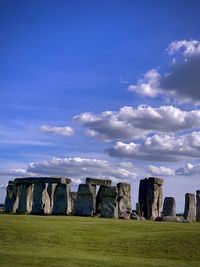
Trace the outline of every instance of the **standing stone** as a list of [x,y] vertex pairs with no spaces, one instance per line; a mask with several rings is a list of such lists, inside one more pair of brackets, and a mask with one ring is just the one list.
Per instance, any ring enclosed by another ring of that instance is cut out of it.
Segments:
[[118,192],[118,210],[119,214],[126,212],[126,213],[130,214],[131,212],[131,188],[130,184],[126,183],[119,183],[117,184]]
[[141,216],[141,212],[140,205],[137,201],[136,206],[136,215]]
[[86,184],[96,185],[100,185],[100,186],[102,185],[111,186],[112,182],[111,180],[103,179],[91,178],[87,177],[86,180]]
[[9,181],[6,192],[7,192],[5,202],[5,212],[8,213],[12,212],[16,212],[16,206],[15,208],[17,197],[17,189],[16,185],[13,181]]
[[37,182],[34,184],[33,199],[32,214],[49,214],[51,213],[50,204],[50,200],[49,196],[47,192],[46,185],[44,182]]
[[189,221],[195,221],[196,219],[196,214],[195,199],[195,195],[191,193],[186,193],[185,196],[185,203],[184,218]]
[[168,216],[174,216],[175,218],[176,214],[176,207],[175,198],[171,197],[165,197],[163,207],[163,217]]
[[47,191],[50,201],[50,214],[52,214],[53,210],[54,198],[54,194],[57,184],[58,183],[49,183],[47,187]]
[[104,185],[101,185],[97,193],[96,200],[96,214],[100,215],[101,214],[102,200],[102,192],[104,189]]
[[70,186],[69,184],[65,184],[59,183],[56,187],[54,193],[53,211],[53,214],[67,214],[71,213],[71,209],[70,190]]
[[102,186],[102,190],[101,195],[102,199],[101,214],[102,217],[113,218],[118,218],[118,188],[115,186]]
[[139,192],[139,205],[140,203],[141,216],[146,218],[149,219],[155,219],[161,215],[162,200],[163,196],[162,187],[163,183],[163,179],[159,178],[151,177],[147,179],[146,178],[140,181]]
[[77,195],[76,203],[75,204],[75,214],[81,216],[93,216],[96,212],[96,186],[94,186],[90,184],[80,184],[78,188]]
[[196,193],[196,219],[199,223],[200,221],[200,190],[197,190]]
[[27,183],[21,183],[23,184],[19,185],[19,204],[17,209],[17,213],[30,213],[32,210],[32,201],[33,191],[34,185]]
[[70,192],[71,206],[71,213],[74,214],[75,212],[75,205],[77,198],[77,192]]

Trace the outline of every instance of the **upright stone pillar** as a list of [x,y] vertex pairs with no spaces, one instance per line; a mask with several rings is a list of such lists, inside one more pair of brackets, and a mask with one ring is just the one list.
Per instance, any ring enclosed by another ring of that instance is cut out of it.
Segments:
[[53,214],[69,214],[71,213],[71,209],[70,190],[70,186],[69,184],[59,183],[56,187],[54,193],[53,211]]
[[200,190],[197,190],[196,193],[196,219],[199,223],[200,221]]
[[195,195],[191,193],[186,193],[185,196],[185,203],[184,218],[188,220],[189,221],[195,221],[196,219],[196,212],[195,199]]
[[48,194],[47,191],[45,182],[37,182],[34,184],[33,199],[32,214],[49,214],[51,213],[50,206],[50,199]]
[[140,181],[139,192],[139,201],[141,213],[141,217],[142,216],[148,219],[154,219],[160,216],[161,215],[161,211],[163,194],[162,189],[163,181],[164,180],[160,178],[150,177],[148,179],[144,179]]
[[116,186],[102,186],[101,196],[102,198],[101,211],[101,215],[102,217],[113,218],[118,218],[118,190]]
[[167,216],[171,216],[175,217],[176,215],[176,207],[175,198],[173,197],[165,197],[163,207],[163,217]]
[[58,183],[49,183],[47,187],[47,192],[49,196],[50,202],[50,213],[51,215],[53,211],[54,199],[54,194],[57,184]]
[[119,215],[125,212],[127,213],[131,213],[131,188],[130,184],[126,183],[119,183],[117,184],[118,192],[118,209]]
[[95,185],[87,184],[80,184],[78,188],[77,195],[76,203],[75,204],[75,214],[81,216],[91,216],[95,214],[96,210],[96,187]]
[[6,193],[5,206],[5,212],[8,213],[12,212],[16,212],[16,210],[18,207],[18,202],[19,198],[18,197],[18,193],[17,191],[18,189],[16,185],[13,181],[9,181],[6,192],[7,194]]
[[19,185],[19,204],[17,209],[17,213],[30,213],[32,210],[32,203],[33,191],[34,185],[27,183],[21,183],[23,184]]
[[77,192],[70,192],[71,206],[71,213],[74,214],[75,214],[75,205],[77,198]]

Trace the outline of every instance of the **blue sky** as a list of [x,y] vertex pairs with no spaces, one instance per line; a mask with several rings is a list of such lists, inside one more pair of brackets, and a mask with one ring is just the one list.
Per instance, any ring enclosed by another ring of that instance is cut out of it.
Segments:
[[0,16],[0,101],[0,164],[0,201],[4,200],[6,183],[11,178],[32,175],[64,175],[72,177],[75,185],[87,176],[110,177],[115,182],[122,180],[130,181],[133,188],[133,205],[136,201],[139,180],[149,175],[162,176],[165,180],[164,192],[166,196],[176,196],[178,209],[182,211],[184,204],[184,194],[189,191],[193,193],[200,188],[200,152],[200,85],[199,57],[200,53],[199,14],[200,1],[53,1],[23,1],[1,1]]

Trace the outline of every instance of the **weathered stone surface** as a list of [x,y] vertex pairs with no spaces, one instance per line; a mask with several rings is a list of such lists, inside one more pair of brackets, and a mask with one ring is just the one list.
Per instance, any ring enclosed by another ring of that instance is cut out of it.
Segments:
[[181,222],[181,220],[175,216],[163,216],[162,219],[162,221],[167,222]]
[[118,210],[119,214],[124,213],[124,212],[131,213],[131,188],[130,184],[126,183],[119,183],[117,184],[118,192]]
[[200,190],[197,190],[196,193],[196,219],[199,223],[200,221]]
[[111,180],[103,179],[89,178],[90,177],[86,178],[86,184],[97,185],[102,185],[111,186],[112,182]]
[[158,184],[156,185],[162,186],[163,184],[163,179],[162,178],[154,177],[149,177],[148,180],[153,184]]
[[26,178],[16,178],[14,181],[15,183],[20,185],[26,183],[24,184],[28,184],[41,183],[39,182],[44,183],[53,183],[60,184],[58,183],[67,184],[71,183],[71,179],[66,177],[28,177]]
[[53,209],[52,212],[54,214],[70,214],[71,212],[71,207],[70,190],[70,186],[69,184],[65,184],[59,183],[56,187],[54,193]]
[[12,212],[16,212],[16,210],[18,206],[18,194],[16,185],[13,181],[9,181],[6,192],[7,194],[6,193],[5,206],[5,212],[8,213]]
[[101,194],[102,200],[101,211],[101,215],[102,217],[113,218],[118,218],[118,190],[116,186],[102,186],[102,190]]
[[196,219],[196,212],[195,199],[195,195],[191,193],[186,193],[185,196],[185,203],[184,218],[190,221],[195,221]]
[[102,194],[101,194],[104,189],[104,185],[101,185],[97,193],[96,200],[96,214],[101,214],[102,200]]
[[136,206],[136,214],[140,216],[141,216],[141,212],[140,205],[137,201]]
[[95,214],[96,210],[96,186],[94,186],[90,184],[80,184],[78,188],[77,195],[76,203],[75,204],[75,215],[84,216],[92,216]]
[[49,197],[50,203],[50,213],[51,215],[53,211],[54,199],[54,194],[57,184],[55,183],[49,183],[47,187],[47,192]]
[[32,210],[32,214],[51,214],[50,198],[48,192],[47,194],[46,184],[43,182],[38,182],[34,184],[33,197],[33,203]]
[[171,216],[176,217],[176,207],[175,198],[171,197],[165,197],[163,207],[163,216]]
[[26,183],[25,183],[18,186],[19,192],[19,203],[18,207],[16,211],[18,213],[30,213],[32,210],[32,204],[33,191],[34,185]]
[[75,212],[75,205],[77,198],[77,192],[70,192],[71,206],[71,213],[74,214]]
[[162,189],[163,180],[160,178],[149,177],[151,178],[146,179],[146,178],[140,181],[139,192],[139,203],[141,212],[141,216],[142,216],[148,219],[155,219],[155,218],[160,216],[161,213],[162,201],[163,196]]
[[119,215],[119,219],[123,219],[128,220],[130,219],[130,215],[132,215],[128,212],[124,211],[125,212],[121,212]]

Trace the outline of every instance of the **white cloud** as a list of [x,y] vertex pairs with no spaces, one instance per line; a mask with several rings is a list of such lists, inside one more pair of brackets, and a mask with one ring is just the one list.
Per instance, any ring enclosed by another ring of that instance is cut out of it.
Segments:
[[62,127],[58,127],[52,126],[44,125],[40,127],[40,130],[47,133],[50,133],[63,136],[72,136],[74,134],[74,130],[70,127],[68,126]]
[[119,180],[132,180],[136,177],[135,168],[132,163],[128,162],[114,163],[103,160],[83,158],[77,157],[70,158],[54,158],[51,160],[38,163],[30,163],[28,167],[27,171],[37,173],[41,175],[57,175],[66,176],[70,177],[75,178],[74,182],[80,179],[79,181],[86,177],[107,178],[114,180],[114,181]]
[[180,41],[174,41],[168,46],[167,50],[170,56],[174,56],[171,63],[168,67],[168,71],[162,75],[156,70],[152,69],[147,72],[142,79],[141,79],[135,84],[129,86],[128,90],[136,93],[142,96],[145,96],[153,98],[160,96],[169,101],[174,101],[174,99],[180,103],[188,102],[192,102],[198,104],[200,99],[200,43],[196,40],[182,40]]
[[128,158],[144,160],[153,161],[176,161],[187,158],[200,158],[200,132],[192,132],[194,133],[177,136],[173,134],[169,135],[165,134],[161,135],[154,135],[145,139],[141,144],[137,144],[133,142],[129,143],[118,142],[112,147],[107,150],[108,154],[113,157]]
[[143,78],[138,81],[136,85],[129,85],[128,89],[130,92],[134,92],[140,95],[149,97],[154,98],[158,96],[161,92],[159,87],[160,81],[161,76],[157,70],[153,69],[151,69],[145,74]]
[[143,138],[148,134],[157,132],[162,133],[171,132],[200,127],[200,110],[184,111],[172,106],[163,106],[156,108],[151,107],[142,105],[136,108],[128,106],[124,106],[117,112],[107,111],[97,115],[90,113],[84,113],[74,117],[75,121],[87,128],[87,134],[92,137],[102,140],[111,140],[136,139]]
[[173,169],[162,166],[158,167],[153,165],[150,165],[146,167],[147,171],[148,172],[152,175],[159,176],[171,176],[175,174],[175,171]]
[[171,56],[172,55],[179,51],[183,53],[183,55],[188,56],[190,56],[196,54],[200,54],[200,43],[196,40],[192,40],[188,41],[186,40],[182,40],[180,41],[175,41],[171,42],[167,49],[167,50]]
[[198,175],[199,177],[200,173],[200,164],[196,164],[194,165],[189,163],[187,164],[183,167],[177,169],[176,172],[177,175],[189,176]]

